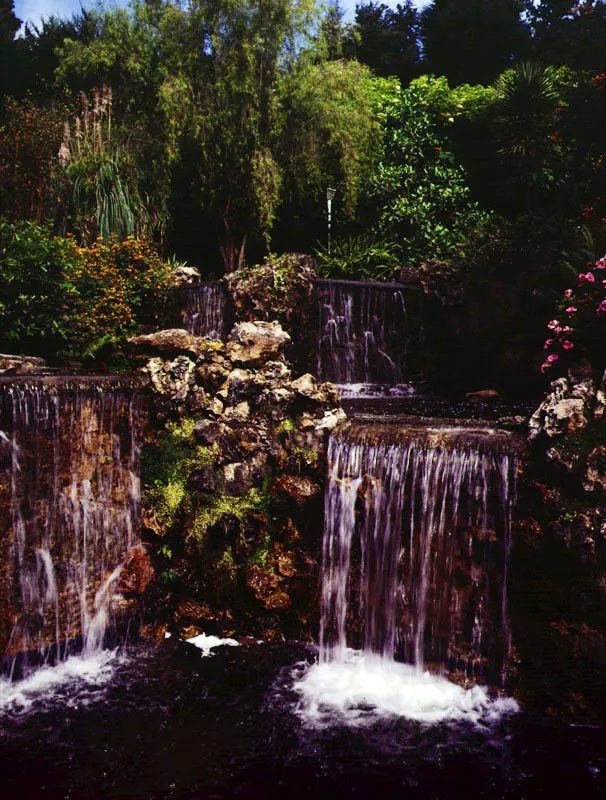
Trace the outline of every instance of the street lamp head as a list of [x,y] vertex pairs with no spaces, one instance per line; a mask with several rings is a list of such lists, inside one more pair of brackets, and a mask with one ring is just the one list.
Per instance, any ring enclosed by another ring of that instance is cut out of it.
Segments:
[[335,193],[336,193],[336,189],[328,187],[327,186],[326,195],[327,201],[330,203],[334,197]]

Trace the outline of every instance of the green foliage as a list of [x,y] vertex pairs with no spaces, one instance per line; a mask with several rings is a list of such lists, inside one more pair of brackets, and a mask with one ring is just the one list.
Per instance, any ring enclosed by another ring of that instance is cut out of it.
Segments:
[[48,226],[38,224],[34,222],[18,222],[12,223],[0,217],[0,345],[5,352],[32,352],[52,355],[59,346],[68,339],[73,330],[66,298],[66,284],[65,273],[79,262],[79,255],[74,241],[53,236]]
[[325,192],[328,185],[339,189],[340,202],[350,217],[354,215],[359,196],[370,177],[377,160],[380,141],[380,129],[373,112],[373,81],[369,69],[355,62],[340,60],[306,66],[292,76],[288,97],[289,109],[287,117],[285,143],[285,161],[288,167],[290,185],[300,200],[317,205],[325,203]]
[[219,522],[222,518],[227,516],[237,519],[242,526],[246,517],[249,513],[267,513],[270,500],[269,492],[266,488],[260,489],[253,487],[244,496],[236,497],[220,494],[210,506],[201,506],[196,509],[191,527],[188,533],[188,539],[199,543],[203,542],[208,530]]
[[319,274],[326,277],[339,277],[364,280],[364,279],[387,280],[393,279],[399,263],[397,246],[384,236],[379,236],[371,234],[351,235],[344,239],[336,240],[329,254],[327,248],[321,248],[316,251],[319,261]]
[[396,81],[384,81],[376,85],[378,116],[384,120],[383,154],[372,180],[371,190],[381,231],[398,244],[400,260],[407,265],[435,259],[465,259],[474,233],[491,225],[491,216],[472,200],[463,169],[450,149],[441,128],[438,111],[432,107],[428,94],[434,87],[429,83],[414,84],[400,92]]
[[166,434],[158,444],[144,448],[142,455],[142,480],[144,488],[144,500],[146,507],[154,512],[156,519],[165,530],[169,530],[174,524],[180,511],[189,505],[190,500],[186,486],[187,478],[196,469],[214,464],[216,459],[216,449],[195,445],[193,441],[193,431],[195,420],[187,418],[178,423],[169,424]]

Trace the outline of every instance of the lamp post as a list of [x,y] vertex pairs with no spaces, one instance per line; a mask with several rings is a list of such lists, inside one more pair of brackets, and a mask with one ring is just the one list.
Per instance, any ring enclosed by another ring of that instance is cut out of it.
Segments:
[[326,191],[327,206],[328,222],[328,253],[330,256],[331,250],[331,230],[332,208],[332,201],[336,192],[336,189],[328,187]]

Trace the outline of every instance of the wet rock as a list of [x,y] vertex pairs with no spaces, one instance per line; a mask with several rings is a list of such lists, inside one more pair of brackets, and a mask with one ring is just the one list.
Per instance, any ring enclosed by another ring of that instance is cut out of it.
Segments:
[[583,381],[575,385],[571,385],[566,378],[560,378],[550,384],[551,391],[529,420],[529,439],[533,442],[541,433],[550,438],[566,433],[573,433],[587,426],[595,398],[595,390],[591,381]]
[[245,461],[238,463],[231,463],[226,465],[223,470],[224,476],[224,493],[231,496],[242,496],[255,486],[260,486],[265,478],[269,475],[270,470],[264,453],[260,452]]
[[230,407],[225,410],[224,415],[226,422],[235,423],[243,423],[247,421],[250,415],[250,404],[245,400],[232,407]]
[[279,476],[274,485],[274,492],[282,492],[301,504],[314,497],[320,495],[322,490],[318,484],[309,477],[298,475],[283,475]]
[[207,412],[211,415],[217,417],[222,417],[224,410],[224,405],[222,401],[218,397],[214,397],[209,403],[207,407]]
[[204,493],[215,493],[218,487],[218,479],[214,469],[208,465],[196,470],[188,476],[187,487],[192,490]]
[[332,431],[339,425],[347,421],[347,417],[346,412],[340,407],[325,412],[321,418],[315,423],[314,427],[316,431]]
[[303,398],[313,405],[331,405],[339,403],[339,394],[335,385],[328,382],[319,385],[316,380],[310,373],[306,373],[291,383],[290,389],[295,392],[299,398]]
[[127,554],[120,575],[118,585],[118,591],[123,594],[135,594],[139,595],[143,593],[153,578],[155,574],[147,549],[142,545],[138,545],[130,550]]
[[196,382],[205,388],[205,390],[211,393],[215,392],[224,384],[228,377],[230,368],[221,363],[214,362],[206,363],[197,366],[195,372]]
[[550,447],[545,453],[545,459],[561,470],[567,473],[572,474],[578,466],[581,459],[579,454],[556,447]]
[[600,445],[592,450],[587,457],[585,474],[583,482],[583,487],[586,492],[593,492],[599,490],[606,493],[606,446]]
[[200,348],[200,344],[199,339],[183,329],[167,329],[145,335],[134,337],[128,340],[129,348],[136,353],[140,352],[147,353],[160,353],[166,355],[173,355],[185,353],[197,355]]
[[203,446],[212,446],[222,432],[222,428],[221,424],[213,420],[203,419],[197,421],[194,426],[193,433],[195,439],[197,443]]
[[485,389],[472,392],[466,394],[466,399],[473,404],[493,403],[499,400],[501,396],[496,390],[490,389]]
[[269,610],[281,610],[288,609],[292,604],[291,598],[282,590],[281,586],[282,578],[274,573],[267,571],[256,565],[253,565],[246,570],[246,585],[252,592],[256,599],[262,603],[263,607]]
[[229,336],[229,341],[227,345],[227,354],[235,365],[259,366],[268,361],[273,360],[282,353],[283,349],[290,341],[290,337],[282,328],[278,322],[253,321],[255,322],[244,322],[236,324]]
[[188,394],[194,369],[194,362],[182,354],[172,361],[168,361],[158,357],[149,360],[143,370],[149,376],[152,389],[156,394],[161,395],[167,400],[179,402],[185,400]]
[[239,368],[235,368],[228,376],[224,386],[218,394],[226,399],[230,405],[235,405],[243,400],[255,398],[260,392],[260,383],[258,378],[252,371]]
[[172,276],[177,286],[191,286],[200,283],[201,279],[201,274],[196,268],[183,265],[175,268],[172,272]]
[[49,372],[49,368],[45,359],[26,355],[12,355],[0,354],[0,376],[12,376],[10,375],[20,376],[38,374],[43,374]]

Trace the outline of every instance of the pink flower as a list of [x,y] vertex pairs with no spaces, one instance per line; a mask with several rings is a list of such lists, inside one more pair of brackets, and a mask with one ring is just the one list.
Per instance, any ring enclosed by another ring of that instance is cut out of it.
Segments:
[[596,280],[595,279],[594,275],[590,272],[584,273],[586,274],[581,273],[579,276],[579,284],[581,284],[586,281],[587,282],[592,283]]
[[602,300],[597,309],[598,314],[602,313],[606,313],[606,299],[605,299],[603,300]]
[[574,346],[575,345],[571,342],[567,340],[566,340],[562,342],[562,346],[565,350],[569,350],[573,348]]
[[573,330],[570,326],[566,325],[561,328],[563,333],[569,333],[573,331]]
[[551,364],[545,362],[541,365],[540,370],[542,373],[544,372],[551,367]]
[[576,313],[577,309],[577,308],[573,306],[568,306],[570,307],[566,308],[566,313],[571,314],[572,314]]
[[563,331],[562,327],[558,326],[554,329],[554,333],[559,334]]
[[606,269],[606,256],[604,257],[603,257],[595,263],[595,268],[598,269]]
[[559,356],[556,354],[549,354],[546,359],[546,363],[550,364],[558,360]]
[[564,296],[568,298],[572,297],[573,292],[572,289],[566,289],[564,292]]
[[553,330],[559,325],[559,321],[557,320],[552,320],[548,323],[547,327],[552,330]]
[[554,339],[550,339],[552,338],[546,340],[543,347],[544,349],[548,349],[554,342]]

